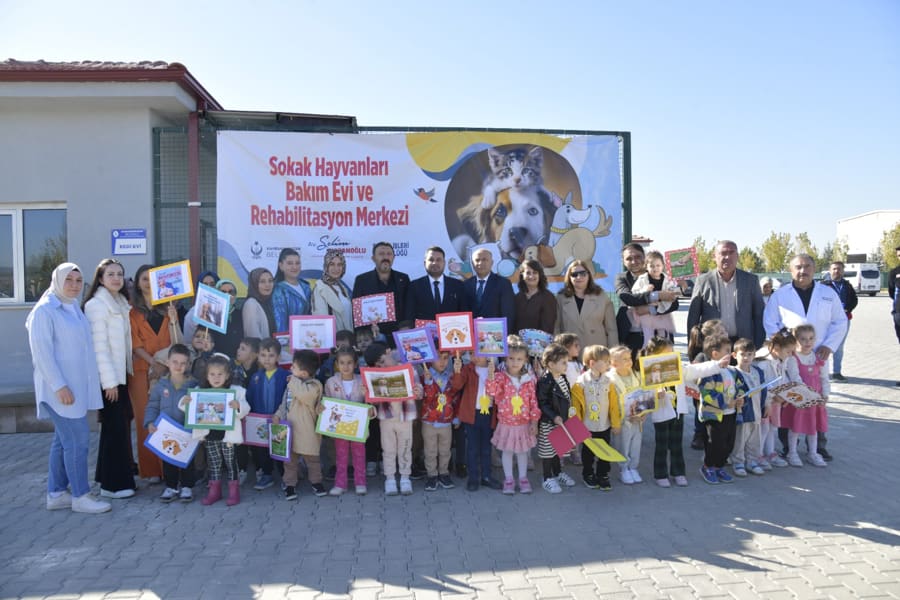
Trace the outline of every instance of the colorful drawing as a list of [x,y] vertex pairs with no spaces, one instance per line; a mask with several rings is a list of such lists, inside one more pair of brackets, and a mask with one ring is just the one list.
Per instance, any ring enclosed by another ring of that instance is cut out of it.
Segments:
[[370,295],[352,299],[352,309],[354,326],[358,327],[375,323],[390,322],[396,321],[395,302],[393,292]]
[[319,416],[316,427],[317,432],[326,436],[360,442],[364,442],[368,436],[368,424],[371,406],[366,404],[351,402],[335,398],[323,397],[322,401],[323,411]]
[[364,367],[359,370],[366,387],[366,401],[371,403],[378,402],[389,402],[407,400],[414,398],[414,392],[413,388],[414,380],[413,367],[409,364],[390,367],[378,368]]
[[190,398],[185,411],[185,426],[189,429],[212,429],[229,431],[235,429],[234,408],[228,405],[235,399],[235,391],[230,389],[189,389],[188,393]]
[[505,317],[503,318],[480,318],[474,320],[474,327],[476,344],[475,349],[475,355],[489,357],[501,357],[507,355],[507,321]]
[[439,350],[444,351],[471,350],[475,348],[473,332],[473,321],[471,312],[458,312],[436,314],[436,321],[438,330]]
[[291,440],[291,427],[287,424],[274,424],[270,422],[268,425],[268,444],[270,457],[275,460],[286,462],[290,460]]
[[683,382],[681,358],[678,353],[672,352],[648,356],[639,357],[641,387],[646,388],[655,388],[673,386]]
[[150,281],[151,301],[154,305],[193,296],[194,292],[190,271],[190,262],[186,260],[149,269],[148,274]]
[[319,353],[328,353],[335,345],[336,325],[334,316],[329,315],[315,316],[291,316],[289,321],[290,325],[290,348],[294,350],[309,349]]
[[434,361],[437,357],[437,352],[434,345],[434,339],[426,326],[415,329],[403,330],[394,332],[393,335],[397,349],[400,354],[400,362],[414,364]]
[[190,464],[195,453],[201,441],[193,439],[191,431],[182,426],[165,414],[161,414],[154,423],[156,431],[145,439],[144,445],[163,460],[181,468],[187,468]]

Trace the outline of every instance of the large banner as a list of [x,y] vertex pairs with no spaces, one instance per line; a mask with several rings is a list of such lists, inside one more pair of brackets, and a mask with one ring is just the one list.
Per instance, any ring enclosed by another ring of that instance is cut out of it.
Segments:
[[446,251],[447,275],[463,279],[473,274],[470,258],[473,248],[488,247],[494,255],[494,271],[518,281],[517,267],[524,259],[538,259],[551,281],[560,281],[567,265],[576,258],[593,262],[600,286],[612,292],[614,274],[619,271],[622,240],[622,189],[619,139],[613,135],[562,135],[465,131],[339,134],[280,132],[218,131],[217,190],[218,274],[246,284],[248,272],[257,267],[268,267],[274,274],[282,247],[295,247],[301,255],[304,278],[319,279],[324,253],[331,248],[342,250],[347,260],[346,282],[351,288],[356,275],[374,268],[371,258],[373,243],[387,240],[396,251],[394,269],[408,273],[412,279],[425,275],[423,260],[426,249],[436,244]]

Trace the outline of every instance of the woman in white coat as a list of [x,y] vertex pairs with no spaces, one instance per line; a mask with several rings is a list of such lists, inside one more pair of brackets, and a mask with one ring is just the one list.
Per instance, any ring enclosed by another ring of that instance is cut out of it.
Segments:
[[75,263],[63,263],[53,270],[50,286],[27,317],[26,324],[34,368],[34,385],[38,418],[53,420],[54,434],[50,449],[46,505],[48,510],[69,509],[85,513],[102,513],[110,510],[110,504],[91,496],[88,474],[88,457],[90,434],[86,411],[103,407],[96,390],[99,384],[97,366],[94,354],[83,350],[93,344],[90,325],[77,303],[83,289],[83,276]]
[[85,300],[84,311],[91,325],[94,351],[99,372],[103,401],[103,407],[100,413],[101,430],[95,479],[101,484],[101,496],[111,498],[127,498],[133,496],[135,488],[133,460],[130,442],[130,423],[133,413],[127,385],[127,375],[132,374],[132,340],[129,313],[131,308],[126,297],[124,268],[117,260],[108,258],[101,261],[96,270],[94,279]]
[[331,249],[325,253],[322,278],[317,282],[313,291],[312,314],[317,315],[333,315],[335,319],[335,331],[347,330],[354,331],[351,301],[351,291],[341,280],[346,271],[346,260],[341,250]]
[[606,294],[594,281],[591,267],[584,260],[574,260],[566,270],[564,287],[557,295],[558,310],[556,332],[561,333],[565,332],[577,334],[582,348],[592,345],[602,345],[610,348],[619,344],[615,314],[610,300]]

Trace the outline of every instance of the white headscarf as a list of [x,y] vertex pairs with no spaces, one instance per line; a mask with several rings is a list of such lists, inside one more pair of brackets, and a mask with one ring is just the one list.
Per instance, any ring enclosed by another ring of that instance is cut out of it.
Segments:
[[51,278],[50,286],[44,295],[51,293],[55,295],[63,304],[71,304],[76,302],[77,298],[68,298],[64,292],[64,283],[66,278],[70,272],[75,271],[81,272],[80,268],[75,263],[65,262],[56,267],[52,273]]

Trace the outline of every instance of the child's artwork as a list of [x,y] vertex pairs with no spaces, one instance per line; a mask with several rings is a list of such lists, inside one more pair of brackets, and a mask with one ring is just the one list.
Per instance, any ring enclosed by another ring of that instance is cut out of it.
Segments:
[[474,327],[476,344],[475,351],[475,356],[494,357],[502,357],[507,355],[507,319],[503,317],[501,318],[479,318],[474,320]]
[[548,434],[548,439],[560,459],[572,450],[580,443],[590,438],[591,434],[580,419],[574,416],[567,419],[563,425],[554,427]]
[[169,416],[163,413],[155,420],[156,431],[145,439],[144,445],[163,460],[181,468],[187,468],[190,464],[193,457],[201,441],[193,439],[191,431],[184,428]]
[[268,423],[268,445],[270,457],[275,460],[286,462],[290,461],[291,439],[291,427],[287,424],[278,424]]
[[362,367],[360,372],[366,387],[366,401],[371,403],[409,400],[414,398],[414,392],[413,388],[414,382],[413,367],[408,364],[382,368]]
[[656,410],[658,406],[657,397],[657,391],[652,389],[637,389],[625,395],[624,400],[624,406],[630,407],[628,416],[642,416]]
[[235,399],[235,392],[231,389],[195,389],[188,389],[190,400],[185,411],[185,426],[190,429],[200,429],[233,430],[235,425],[234,409],[228,404]]
[[290,324],[290,349],[295,350],[309,349],[319,353],[328,353],[336,344],[336,330],[335,317],[331,315],[316,315],[314,316],[291,316],[289,320]]
[[541,357],[545,348],[552,342],[553,335],[538,329],[523,329],[519,331],[519,335],[527,346],[529,356],[536,357]]
[[473,321],[471,312],[457,312],[436,314],[436,320],[438,332],[439,350],[444,351],[453,351],[474,350]]
[[268,430],[268,426],[271,421],[271,415],[255,413],[248,413],[242,421],[243,431],[244,445],[263,447],[268,447],[269,443]]
[[400,362],[405,363],[416,364],[426,362],[431,362],[437,359],[438,354],[434,345],[434,339],[425,326],[417,329],[402,330],[394,332],[393,335],[400,358]]
[[641,387],[646,388],[657,388],[677,385],[683,382],[681,357],[675,352],[639,357]]
[[602,438],[589,438],[584,440],[583,444],[597,457],[601,460],[608,462],[626,462],[627,460],[624,456],[612,447]]
[[324,409],[317,420],[316,432],[326,436],[358,442],[365,442],[368,436],[368,428],[370,405],[328,397],[323,397],[321,403]]
[[154,305],[183,298],[194,296],[193,284],[191,278],[189,261],[187,260],[149,269],[148,274],[150,280],[151,302]]
[[438,338],[438,332],[437,325],[436,321],[432,320],[416,319],[414,323],[416,329],[425,327],[433,340]]
[[697,253],[694,247],[675,250],[664,252],[667,273],[673,279],[679,279],[692,278],[697,276],[699,272],[698,266]]
[[205,326],[221,333],[226,333],[228,317],[231,303],[231,295],[201,283],[198,286],[195,299],[193,318],[198,325]]
[[369,295],[352,299],[352,309],[354,326],[358,327],[375,323],[390,322],[396,321],[395,302],[393,291],[388,293]]
[[789,382],[770,389],[770,393],[774,394],[777,399],[798,408],[806,408],[820,404],[825,404],[825,399],[817,392],[808,387],[807,385],[799,382]]
[[285,366],[289,367],[292,361],[292,354],[290,342],[290,332],[279,332],[272,334],[272,338],[279,342],[282,349],[278,361],[279,366],[285,367]]

